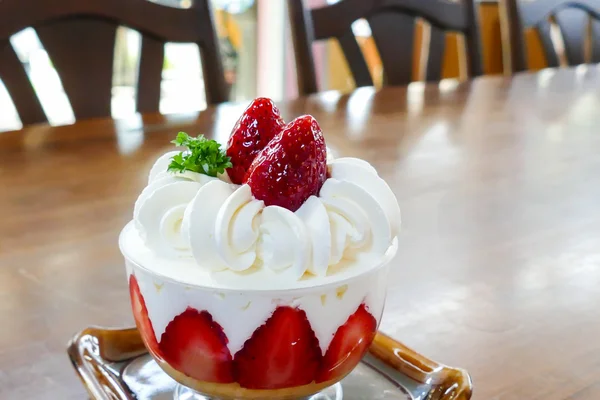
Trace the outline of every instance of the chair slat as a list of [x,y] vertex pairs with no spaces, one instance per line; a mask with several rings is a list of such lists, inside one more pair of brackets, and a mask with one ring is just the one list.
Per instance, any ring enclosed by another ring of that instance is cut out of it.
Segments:
[[356,87],[373,86],[373,80],[363,54],[357,41],[352,29],[348,29],[345,34],[341,35],[338,39],[340,45],[355,81]]
[[[141,32],[143,42],[140,61],[137,109],[142,112],[157,112],[160,96],[160,84],[165,42],[194,42],[201,48],[203,73],[208,104],[213,104],[226,101],[228,97],[223,71],[222,61],[211,8],[209,0],[195,0],[191,9],[178,9],[161,5],[144,0],[88,0],[84,1],[54,0],[45,2],[29,0],[0,0],[0,43],[7,41],[10,36],[31,25],[36,31],[60,77],[76,118],[105,117],[111,115],[111,97],[113,64],[116,30],[118,26],[126,26]],[[34,103],[30,98],[33,91],[14,89],[23,87],[24,71],[16,73],[17,65],[9,54],[0,61],[0,78],[4,81],[24,123],[45,121],[38,98]]]
[[401,85],[409,83],[412,77],[413,55],[413,45],[415,18],[420,17],[430,22],[435,29],[431,52],[428,79],[441,75],[441,65],[434,66],[433,63],[442,59],[437,53],[444,50],[444,45],[439,41],[445,30],[457,30],[467,38],[468,67],[467,76],[476,76],[482,73],[478,20],[474,0],[463,0],[459,2],[444,0],[346,0],[330,5],[309,10],[303,8],[303,0],[287,0],[291,22],[300,93],[312,93],[317,90],[316,77],[311,49],[314,40],[337,39],[341,45],[357,85],[372,85],[372,80],[366,62],[356,40],[352,35],[351,24],[360,19],[365,19],[369,22],[378,51],[384,67],[384,85]]
[[386,85],[405,85],[411,82],[412,78],[414,37],[415,25],[415,17],[409,15],[396,13],[397,12],[384,11],[375,14],[368,18],[374,39],[380,54],[383,66]]
[[590,62],[595,63],[600,63],[600,21],[593,19],[590,20],[591,38],[591,58]]
[[312,51],[312,44],[314,40],[314,33],[312,17],[310,11],[304,8],[301,0],[293,0],[288,2],[288,11],[291,25],[292,39],[295,52],[298,92],[306,94],[318,92],[314,59]]
[[558,67],[560,64],[559,60],[554,43],[551,36],[551,23],[546,20],[539,23],[537,27],[537,32],[545,52],[548,67]]
[[161,91],[162,74],[164,59],[164,42],[145,35],[142,39],[138,77],[136,103],[136,110],[141,113],[150,113],[159,111],[159,107]]
[[58,73],[76,119],[92,118],[109,116],[111,112],[111,102],[112,74],[116,33],[116,25],[101,20],[69,19],[46,24],[36,28],[36,32]]
[[[364,18],[375,10],[379,0],[344,0],[329,6],[317,8],[310,11],[313,23],[314,39],[317,40],[327,39],[344,35],[353,22],[361,18]],[[291,0],[291,2],[303,3],[303,0]]]
[[8,93],[12,100],[23,125],[38,123],[47,122],[47,119],[40,102],[28,77],[22,65],[9,40],[0,40],[0,75]]
[[566,55],[569,65],[576,65],[585,63],[585,56],[584,45],[587,32],[589,17],[587,13],[580,9],[566,9],[556,13],[554,17],[558,26],[560,27],[561,34],[565,48]]
[[446,39],[444,30],[430,24],[429,31],[429,40],[427,61],[426,68],[426,81],[430,82],[439,81],[442,77],[443,59],[444,59]]
[[600,31],[597,27],[597,22],[600,18],[600,0],[502,0],[501,5],[501,14],[504,18],[503,29],[507,30],[510,38],[511,69],[512,73],[527,70],[527,47],[525,42],[524,33],[526,29],[535,28],[541,40],[549,67],[556,67],[560,65],[555,46],[551,39],[549,18],[554,19],[560,29],[563,40],[566,57],[569,65],[575,65],[587,62],[586,57],[586,48],[589,32],[588,28],[589,18],[593,19],[591,27],[592,38],[591,59],[596,62],[600,61],[600,45],[596,45],[600,37]]
[[468,19],[468,15],[465,11],[465,3],[469,0],[462,0],[458,2],[454,2],[446,0],[382,0],[381,9],[389,9],[415,16],[419,16],[426,19],[432,24],[438,27],[446,30],[461,31],[466,31],[469,27],[470,22]]

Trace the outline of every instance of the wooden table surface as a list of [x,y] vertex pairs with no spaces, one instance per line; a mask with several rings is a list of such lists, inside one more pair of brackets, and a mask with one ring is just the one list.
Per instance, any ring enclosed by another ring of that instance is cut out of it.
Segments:
[[[288,119],[303,113],[313,114],[321,124],[329,146],[340,155],[362,157],[373,164],[396,192],[404,215],[399,253],[393,269],[382,329],[435,360],[469,369],[474,379],[475,399],[600,399],[600,69],[586,67],[575,70],[547,71],[513,78],[485,77],[470,83],[373,90],[365,87],[345,96],[333,91],[282,104],[282,113]],[[124,267],[117,245],[117,234],[131,217],[134,200],[146,182],[148,170],[157,156],[170,148],[169,142],[179,130],[204,134],[224,142],[244,105],[228,104],[185,118],[153,116],[117,122],[110,120],[86,121],[63,127],[40,126],[0,135],[0,399],[84,399],[85,392],[68,362],[64,346],[72,335],[88,325],[132,326]]]

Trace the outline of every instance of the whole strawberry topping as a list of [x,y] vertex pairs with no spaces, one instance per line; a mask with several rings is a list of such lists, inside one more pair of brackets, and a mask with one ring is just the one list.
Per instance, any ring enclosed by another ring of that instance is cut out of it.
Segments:
[[370,345],[375,335],[377,327],[377,323],[374,317],[368,312],[363,303],[336,332],[334,337],[323,359],[322,365],[317,377],[316,382],[322,382],[334,379],[339,379],[351,371],[360,361]]
[[250,166],[257,155],[267,144],[270,140],[282,130],[285,125],[284,121],[281,117],[278,109],[270,99],[266,98],[257,98],[252,102],[239,119],[233,129],[228,142],[226,154],[231,158],[232,167],[227,169],[228,174],[232,182],[237,184],[241,184],[245,182],[247,173]]
[[254,197],[265,202],[265,206],[276,205],[295,211],[312,195],[317,195],[326,178],[327,171],[326,158],[326,147],[322,132],[316,120],[311,115],[304,115],[291,122],[275,137],[268,144],[256,157],[248,172],[247,184],[251,187]]
[[199,312],[193,308],[189,308],[181,314],[175,317],[167,326],[163,334],[159,345],[164,358],[172,367],[188,376],[200,381],[222,383],[228,383],[233,382],[232,371],[232,358],[227,345],[228,341],[221,326],[213,320],[212,316],[206,311]]
[[312,329],[304,311],[290,307],[284,306],[277,308],[265,324],[258,328],[245,343],[243,348],[235,354],[233,364],[236,381],[244,388],[257,389],[275,389],[299,386],[311,383],[315,378],[322,356],[318,341]]
[[152,324],[148,316],[148,313],[145,302],[140,290],[136,277],[132,274],[129,279],[129,284],[130,296],[135,322],[144,342],[149,350],[156,355],[159,355],[159,347]]

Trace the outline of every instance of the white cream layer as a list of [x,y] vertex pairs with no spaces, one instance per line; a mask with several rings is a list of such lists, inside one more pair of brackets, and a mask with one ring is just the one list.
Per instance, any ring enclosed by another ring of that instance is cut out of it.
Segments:
[[[170,159],[176,152],[170,152],[160,157],[151,170],[148,185],[141,193],[135,205],[134,220],[137,233],[128,232],[122,242],[123,250],[133,259],[149,268],[159,265],[159,272],[166,275],[195,275],[194,269],[209,271],[216,286],[235,287],[250,287],[263,289],[300,287],[323,283],[332,275],[361,273],[377,264],[390,246],[400,229],[400,211],[394,194],[371,165],[362,160],[352,158],[328,159],[329,175],[318,196],[311,196],[296,213],[277,206],[268,206],[253,197],[249,186],[230,184],[221,179],[191,172],[176,174],[165,172]],[[164,270],[165,264],[174,271]]]
[[208,311],[216,322],[221,325],[229,341],[228,347],[232,355],[241,349],[246,340],[250,338],[253,332],[266,321],[277,307],[287,305],[304,310],[324,354],[339,326],[343,325],[363,302],[379,324],[384,305],[387,271],[388,266],[384,266],[365,275],[345,283],[324,287],[310,288],[297,293],[291,292],[253,292],[221,291],[209,288],[194,287],[159,277],[127,261],[128,275],[134,272],[158,341],[159,341],[169,322],[189,307]]

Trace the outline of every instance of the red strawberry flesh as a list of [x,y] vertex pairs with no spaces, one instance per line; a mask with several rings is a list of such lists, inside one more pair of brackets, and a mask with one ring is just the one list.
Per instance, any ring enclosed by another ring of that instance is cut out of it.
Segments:
[[232,358],[227,345],[228,341],[221,326],[213,320],[212,316],[206,311],[199,311],[189,308],[181,314],[175,317],[167,326],[163,334],[159,345],[164,358],[172,367],[188,376],[200,381],[222,383],[233,383],[232,370]]
[[297,118],[286,126],[277,136],[273,138],[261,152],[257,155],[249,169],[247,182],[250,186],[254,197],[265,202],[266,206],[273,205],[280,206],[295,212],[311,195],[317,195],[327,176],[326,149],[324,138],[321,130],[316,120],[312,116],[306,115]]
[[237,381],[242,387],[252,389],[275,389],[299,386],[311,383],[315,378],[322,356],[318,341],[312,329],[304,311],[290,307],[278,307],[267,321],[253,333],[252,337],[246,341],[243,348],[234,355],[234,373]]
[[363,303],[336,332],[332,341],[323,359],[322,365],[317,377],[316,382],[322,382],[334,379],[340,379],[352,370],[361,360],[375,336],[377,327],[377,323],[375,319],[367,310]]
[[129,279],[129,286],[132,308],[137,327],[148,349],[155,355],[159,355],[159,347],[152,324],[148,316],[148,312],[146,306],[145,301],[141,293],[136,277],[132,274]]
[[227,156],[231,157],[232,168],[227,169],[228,174],[232,182],[238,184],[245,183],[248,170],[253,161],[259,152],[267,145],[269,141],[281,131],[285,125],[278,109],[270,99],[266,98],[257,98],[252,102],[239,119],[233,129],[227,145]]

